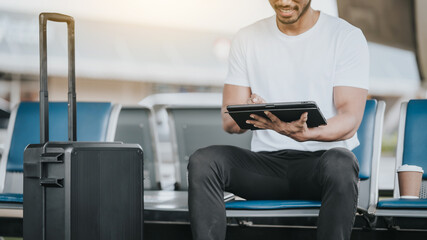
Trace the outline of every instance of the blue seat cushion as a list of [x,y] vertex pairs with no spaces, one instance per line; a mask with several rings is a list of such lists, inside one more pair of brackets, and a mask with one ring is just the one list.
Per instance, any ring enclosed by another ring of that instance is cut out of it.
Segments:
[[23,194],[9,193],[0,193],[0,202],[15,203],[22,203],[23,201]]
[[235,209],[258,210],[264,210],[285,209],[308,208],[318,208],[322,205],[320,201],[297,200],[251,200],[249,201],[235,201],[226,203],[226,209]]
[[403,209],[427,209],[427,199],[403,199],[395,198],[393,199],[388,199],[380,201],[377,206],[379,208]]

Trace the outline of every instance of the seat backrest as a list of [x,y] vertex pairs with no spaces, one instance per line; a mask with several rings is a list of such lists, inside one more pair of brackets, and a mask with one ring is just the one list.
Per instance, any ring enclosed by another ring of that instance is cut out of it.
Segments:
[[151,190],[155,190],[160,189],[158,150],[157,145],[157,135],[155,129],[155,123],[152,110],[146,107],[122,107],[119,117],[117,127],[115,139],[117,141],[121,141],[125,143],[137,143],[142,147],[144,154],[144,189]]
[[[397,146],[396,155],[396,169],[402,165],[406,164],[411,165],[416,165],[422,167],[424,170],[422,187],[421,188],[420,198],[427,198],[427,129],[425,125],[427,122],[427,99],[418,99],[416,100],[411,100],[408,102],[402,103]],[[399,198],[398,180],[395,176],[395,187],[394,196]]]
[[[23,166],[23,153],[27,144],[40,143],[40,127],[39,102],[21,102],[12,114],[9,126],[10,139],[9,143],[6,147],[5,152],[0,163],[0,191],[12,190],[6,186],[9,183],[22,187],[20,183],[14,177],[13,181],[7,177],[8,173],[19,172],[17,179],[22,178]],[[115,116],[114,112],[118,112],[111,103],[99,102],[77,102],[77,141],[112,141],[115,130],[111,125],[118,120],[113,119]],[[68,110],[66,102],[51,102],[49,105],[49,141],[68,141]],[[16,187],[12,187],[14,193]],[[18,192],[23,190],[21,188]]]
[[366,103],[363,119],[357,133],[360,145],[353,150],[353,152],[357,158],[359,163],[359,176],[360,180],[359,193],[359,202],[358,207],[368,210],[369,206],[373,206],[378,196],[376,192],[378,184],[378,172],[381,150],[382,128],[385,108],[385,104],[383,101],[371,100],[367,100]]
[[405,127],[403,153],[402,164],[415,165],[422,167],[425,171],[423,175],[423,179],[427,181],[427,131],[425,127],[427,120],[427,98],[422,100],[410,100],[407,105]]
[[176,172],[176,178],[179,191],[188,189],[187,176],[187,167],[189,158],[197,149],[213,145],[232,145],[244,148],[250,149],[251,139],[252,133],[249,131],[243,134],[229,134],[224,131],[222,127],[221,110],[221,106],[215,107],[170,106],[167,109],[169,120],[174,159],[177,167]]
[[363,119],[359,128],[357,132],[358,140],[359,138],[360,145],[353,150],[353,152],[356,156],[359,162],[359,179],[364,180],[369,179],[371,175],[372,159],[372,155],[374,147],[373,144],[374,140],[375,120],[377,108],[377,100],[367,100],[366,103]]

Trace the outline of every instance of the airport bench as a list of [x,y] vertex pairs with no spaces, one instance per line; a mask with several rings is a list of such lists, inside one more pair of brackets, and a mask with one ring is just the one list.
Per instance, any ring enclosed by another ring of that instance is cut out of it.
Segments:
[[[179,167],[181,185],[186,189],[186,166],[190,155],[199,148],[209,145],[208,142],[217,142],[225,145],[231,136],[222,132],[219,108],[215,109],[182,107],[175,108],[171,107],[167,109],[170,115],[171,129],[175,144],[175,149],[180,168]],[[378,171],[381,148],[381,140],[385,103],[381,101],[370,100],[366,102],[365,114],[361,126],[358,131],[358,135],[361,145],[353,150],[359,161],[360,169],[360,191],[358,208],[360,213],[365,214],[373,210],[378,197]],[[321,201],[269,200],[262,201],[230,201],[225,204],[227,217],[239,220],[243,219],[264,218],[305,217],[317,218]],[[147,191],[145,195],[145,208],[148,221],[167,221],[178,220],[185,221],[188,212],[187,197],[187,192]],[[212,118],[208,111],[217,116],[215,123],[210,122]],[[216,124],[217,127],[206,128],[205,124]],[[199,112],[196,118],[194,112]],[[237,142],[242,144],[242,139]]]
[[390,199],[385,199],[378,202],[375,215],[386,217],[410,217],[427,218],[427,130],[426,126],[427,120],[427,99],[420,99],[418,100],[412,100],[402,103],[401,108],[398,135],[398,140],[396,152],[396,159],[395,172],[402,164],[415,165],[422,167],[424,171],[420,193],[420,199],[400,199],[398,179],[397,178],[397,174],[395,175],[394,190],[394,198]]
[[149,190],[160,190],[161,188],[159,164],[159,157],[160,155],[158,147],[158,136],[155,123],[153,110],[151,108],[139,106],[123,106],[121,109],[117,124],[117,128],[115,136],[115,141],[120,141],[126,143],[136,143],[140,145],[144,152],[144,189]]

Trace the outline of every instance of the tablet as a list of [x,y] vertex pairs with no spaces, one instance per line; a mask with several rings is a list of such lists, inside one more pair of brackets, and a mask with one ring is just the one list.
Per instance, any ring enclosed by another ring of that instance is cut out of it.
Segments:
[[316,127],[327,124],[326,120],[317,105],[314,101],[304,101],[302,102],[280,102],[276,103],[254,104],[228,105],[227,108],[228,112],[238,125],[242,129],[247,129],[256,130],[260,129],[255,127],[251,124],[247,124],[246,121],[252,119],[249,114],[256,114],[263,117],[269,119],[264,113],[264,111],[269,111],[276,116],[281,120],[285,122],[291,122],[300,119],[301,114],[308,112],[308,116],[307,125],[310,128]]

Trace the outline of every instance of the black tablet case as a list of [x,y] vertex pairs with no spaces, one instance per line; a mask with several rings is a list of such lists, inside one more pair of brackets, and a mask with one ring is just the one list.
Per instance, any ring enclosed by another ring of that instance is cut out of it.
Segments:
[[317,127],[321,125],[326,125],[326,121],[323,115],[315,102],[311,101],[307,102],[281,102],[277,103],[257,104],[253,104],[231,105],[227,106],[228,114],[234,119],[241,129],[247,129],[256,130],[260,129],[255,127],[251,124],[247,124],[246,121],[252,119],[249,114],[256,114],[264,118],[268,118],[264,113],[264,111],[269,111],[275,115],[280,119],[285,122],[291,122],[299,119],[302,113],[308,112],[308,116],[307,125],[310,128]]

